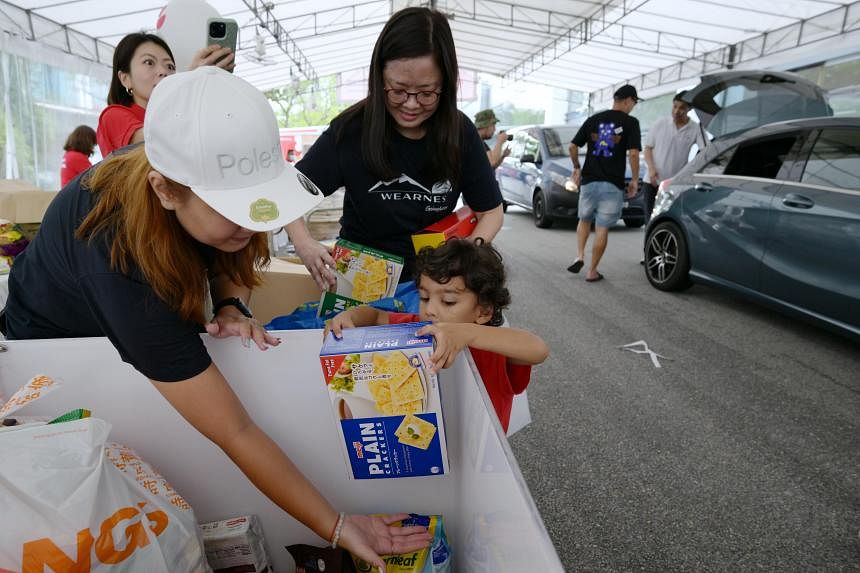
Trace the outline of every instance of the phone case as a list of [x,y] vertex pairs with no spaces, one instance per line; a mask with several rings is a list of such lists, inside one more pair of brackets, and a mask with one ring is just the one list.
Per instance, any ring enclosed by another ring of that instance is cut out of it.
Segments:
[[[217,44],[223,47],[228,47],[235,53],[236,51],[238,35],[238,25],[236,21],[232,19],[220,18],[210,18],[207,22],[206,28],[207,40],[206,46],[207,45]],[[214,21],[226,23],[226,35],[222,38],[214,38],[209,35],[209,24]]]

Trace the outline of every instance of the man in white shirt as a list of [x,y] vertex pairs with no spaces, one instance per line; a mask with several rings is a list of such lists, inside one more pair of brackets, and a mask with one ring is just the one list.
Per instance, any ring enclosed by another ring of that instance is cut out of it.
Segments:
[[687,164],[691,147],[695,142],[701,150],[704,146],[704,140],[698,123],[691,121],[689,116],[690,106],[682,98],[685,92],[681,91],[673,97],[671,116],[661,118],[652,125],[647,135],[644,152],[645,160],[648,167],[649,179],[644,186],[647,218],[650,218],[655,202],[657,191],[660,181],[670,179]]

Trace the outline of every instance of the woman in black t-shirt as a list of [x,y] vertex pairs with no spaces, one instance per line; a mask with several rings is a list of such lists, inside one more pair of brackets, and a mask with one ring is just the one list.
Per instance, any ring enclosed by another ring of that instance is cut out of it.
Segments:
[[[478,223],[472,235],[491,241],[502,226],[503,216],[500,192],[476,129],[468,118],[457,110],[458,69],[453,39],[446,17],[433,9],[413,7],[396,12],[386,24],[375,45],[369,72],[369,95],[337,117],[296,166],[328,196],[340,187],[346,187],[340,237],[404,257],[408,265],[402,276],[409,278],[414,254],[410,235],[452,213],[460,196],[477,213]],[[304,219],[297,219],[286,227],[299,256],[323,290],[335,286],[334,261],[326,248],[310,237]]]
[[[263,350],[280,342],[256,324],[246,306],[252,288],[260,282],[259,268],[269,262],[265,231],[279,228],[319,203],[321,194],[282,159],[275,117],[265,97],[250,84],[218,68],[208,67],[164,78],[152,93],[144,126],[146,143],[111,157],[63,189],[48,208],[38,235],[16,260],[9,281],[10,292],[5,311],[7,334],[12,339],[107,336],[125,361],[144,374],[175,409],[199,431],[219,446],[264,494],[320,536],[381,567],[380,554],[400,553],[426,546],[431,539],[425,528],[389,526],[406,515],[375,517],[338,514],[271,439],[252,420],[205,349],[199,333],[203,330],[216,337],[237,336]],[[203,316],[208,282],[216,314],[208,323]]]

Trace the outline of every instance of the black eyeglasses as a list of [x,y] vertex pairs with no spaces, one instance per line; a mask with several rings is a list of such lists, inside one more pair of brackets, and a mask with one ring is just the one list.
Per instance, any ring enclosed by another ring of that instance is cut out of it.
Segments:
[[415,96],[417,103],[422,106],[429,106],[434,104],[438,101],[441,91],[429,91],[409,92],[402,89],[384,88],[387,98],[390,103],[397,105],[407,102],[410,96]]

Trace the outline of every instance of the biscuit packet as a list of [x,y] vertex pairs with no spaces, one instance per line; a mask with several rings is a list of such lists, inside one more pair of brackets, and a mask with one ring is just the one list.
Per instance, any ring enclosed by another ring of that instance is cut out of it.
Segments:
[[335,274],[337,281],[335,294],[365,303],[393,296],[397,288],[404,264],[404,258],[379,250],[340,239],[334,245],[332,256],[335,261]]
[[[448,573],[452,572],[451,559],[451,554],[444,528],[441,515],[435,515],[427,516],[410,513],[410,517],[401,521],[400,526],[411,526],[415,525],[426,526],[433,537],[430,546],[414,552],[396,555],[383,556],[387,573]],[[352,555],[353,562],[358,573],[379,573],[379,569]]]
[[335,420],[341,437],[350,477],[357,479],[369,479],[443,475],[449,471],[439,379],[429,366],[433,345],[432,337],[415,334],[427,323],[406,323],[402,324],[346,329],[339,340],[329,333],[320,352],[320,360]]

